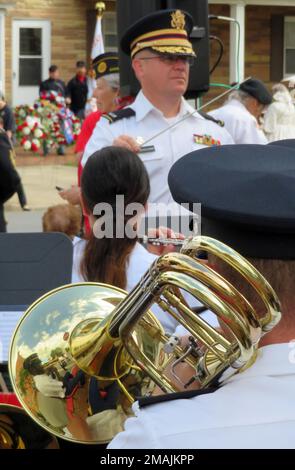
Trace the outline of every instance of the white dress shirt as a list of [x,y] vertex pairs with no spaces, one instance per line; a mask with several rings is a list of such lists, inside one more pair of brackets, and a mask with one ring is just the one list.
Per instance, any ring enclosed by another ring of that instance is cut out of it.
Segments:
[[[149,202],[169,204],[173,201],[168,185],[168,173],[173,164],[181,157],[195,150],[206,146],[194,142],[194,134],[201,136],[208,135],[224,144],[232,144],[233,140],[226,130],[213,122],[204,118],[197,113],[189,117],[185,121],[151,141],[148,145],[153,145],[156,150],[146,153],[140,153],[139,155],[146,167],[150,178],[151,190]],[[131,107],[135,112],[135,116],[121,119],[110,124],[109,120],[102,117],[97,124],[87,145],[81,163],[84,167],[88,157],[101,148],[112,145],[115,138],[121,135],[127,135],[135,139],[139,137],[146,141],[160,131],[169,127],[169,120],[165,119],[162,112],[155,108],[144,95],[141,90]],[[183,98],[178,119],[194,111],[194,110]]]
[[211,115],[215,118],[223,121],[226,129],[232,137],[235,144],[267,144],[268,141],[263,132],[259,127],[256,119],[246,108],[242,103],[235,99],[232,99],[221,107],[214,110],[209,113]]
[[[130,292],[135,286],[150,267],[153,261],[158,257],[146,250],[140,243],[136,243],[130,255],[127,270],[127,282],[126,291]],[[87,241],[75,237],[73,241],[74,249],[72,275],[72,283],[85,282],[85,280],[80,272],[80,264]],[[164,312],[155,304],[152,308],[153,313],[155,314],[167,333],[172,334],[179,324],[172,316]]]
[[216,392],[187,399],[174,400],[139,408],[137,401],[133,406],[133,410],[136,416],[127,420],[125,424],[125,431],[117,435],[109,445],[110,449],[120,448],[173,449],[249,448],[250,449],[295,448],[295,356],[291,349],[290,344],[284,343],[262,347],[259,351],[259,355],[254,365],[242,373],[234,376]]
[[[151,253],[144,248],[141,244],[137,242],[134,247],[130,255],[128,264],[127,273],[127,282],[126,291],[130,292],[149,268],[155,259],[157,259],[157,256]],[[72,278],[72,283],[86,282],[82,275],[80,271],[80,266],[82,258],[87,242],[86,240],[76,237],[73,240],[73,255]]]

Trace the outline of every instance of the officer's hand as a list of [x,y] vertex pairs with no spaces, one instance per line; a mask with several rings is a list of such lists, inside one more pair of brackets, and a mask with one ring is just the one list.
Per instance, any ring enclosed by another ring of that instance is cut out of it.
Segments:
[[140,151],[140,147],[134,138],[131,137],[126,135],[121,135],[114,139],[112,146],[113,145],[115,146],[127,148],[129,150],[135,152],[133,153],[137,153]]
[[50,397],[55,397],[64,398],[65,395],[65,391],[63,387],[63,383],[60,381],[44,374],[40,375],[34,376],[34,380],[37,390],[45,396]]
[[[174,232],[171,228],[164,227],[160,227],[156,229],[149,229],[148,232],[148,237],[157,238],[166,238],[164,239],[170,238],[185,239],[185,236],[183,234]],[[159,256],[166,253],[175,251],[176,247],[172,244],[155,246],[151,244],[148,244],[147,248],[150,252],[155,254]]]
[[66,200],[69,204],[75,205],[79,205],[80,203],[80,196],[81,190],[80,192],[80,187],[76,186],[72,186],[71,188],[64,190],[59,191],[59,193],[58,193],[62,199]]

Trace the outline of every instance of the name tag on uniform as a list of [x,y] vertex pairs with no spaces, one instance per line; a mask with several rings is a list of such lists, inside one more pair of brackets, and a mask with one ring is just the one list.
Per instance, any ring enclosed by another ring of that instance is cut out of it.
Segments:
[[203,135],[193,134],[193,138],[195,143],[202,145],[211,146],[217,146],[221,145],[221,141],[218,139],[214,139],[212,136],[208,135]]
[[154,152],[155,150],[155,146],[151,145],[149,146],[144,146],[140,147],[140,149],[139,153],[145,153]]
[[154,152],[155,150],[155,146],[153,145],[148,145],[144,146],[144,141],[143,137],[139,136],[135,139],[138,145],[140,145],[140,149],[139,153],[145,153]]

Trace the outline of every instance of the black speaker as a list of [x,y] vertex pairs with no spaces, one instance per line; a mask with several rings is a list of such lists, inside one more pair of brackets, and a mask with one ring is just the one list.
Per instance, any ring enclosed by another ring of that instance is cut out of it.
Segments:
[[[187,11],[194,19],[195,26],[193,30],[190,38],[197,56],[196,60],[190,70],[190,79],[188,89],[186,95],[187,98],[196,98],[207,91],[209,87],[209,47],[208,14],[208,0],[117,0],[117,23],[118,39],[119,43],[126,29],[140,18],[150,13],[160,9],[171,8],[178,8]],[[121,88],[123,95],[136,95],[141,88],[132,70],[130,57],[121,51],[118,45],[119,52],[120,74]]]
[[140,85],[135,76],[132,69],[130,57],[120,50],[120,41],[123,35],[130,25],[134,23],[139,19],[144,16],[159,9],[164,8],[162,0],[117,0],[116,4],[117,16],[117,24],[118,42],[119,57],[120,79],[121,91],[124,96],[131,95],[135,96],[138,92],[140,88]]
[[210,53],[209,48],[209,32],[208,9],[208,0],[178,0],[174,2],[177,5],[172,5],[172,8],[178,8],[187,11],[193,17],[195,26],[193,30],[190,38],[197,56],[190,70],[190,79],[186,97],[190,99],[194,99],[208,91],[209,87],[209,57]]

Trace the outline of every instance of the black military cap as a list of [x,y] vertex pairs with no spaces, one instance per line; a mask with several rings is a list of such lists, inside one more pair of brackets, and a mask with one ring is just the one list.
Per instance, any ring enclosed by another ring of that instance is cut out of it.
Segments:
[[202,223],[202,234],[221,240],[247,257],[271,259],[295,259],[295,163],[294,152],[291,148],[263,145],[227,145],[225,146],[208,148],[195,151],[183,157],[174,164],[170,171],[168,179],[169,185],[172,195],[176,202],[189,204],[191,211],[194,203],[201,203]]
[[282,147],[286,147],[293,148],[295,151],[295,139],[282,139],[284,140],[279,140],[267,143],[269,144],[267,145],[273,145]]
[[42,363],[41,362],[37,353],[33,353],[24,360],[23,364],[23,368],[29,370],[37,365],[37,366]]
[[265,105],[269,105],[272,101],[272,95],[266,87],[263,82],[257,79],[251,78],[250,78],[240,85],[239,89],[247,93],[258,100],[261,104]]
[[169,9],[165,10],[159,10],[148,15],[142,18],[127,29],[121,40],[121,47],[124,52],[132,57],[138,52],[144,49],[148,48],[158,53],[192,56],[194,57],[195,53],[189,40],[190,34],[193,28],[193,19],[190,14],[181,10]]
[[92,62],[92,67],[95,73],[95,79],[101,78],[101,77],[115,73],[119,73],[119,58],[117,53],[113,52],[107,52],[96,57]]

